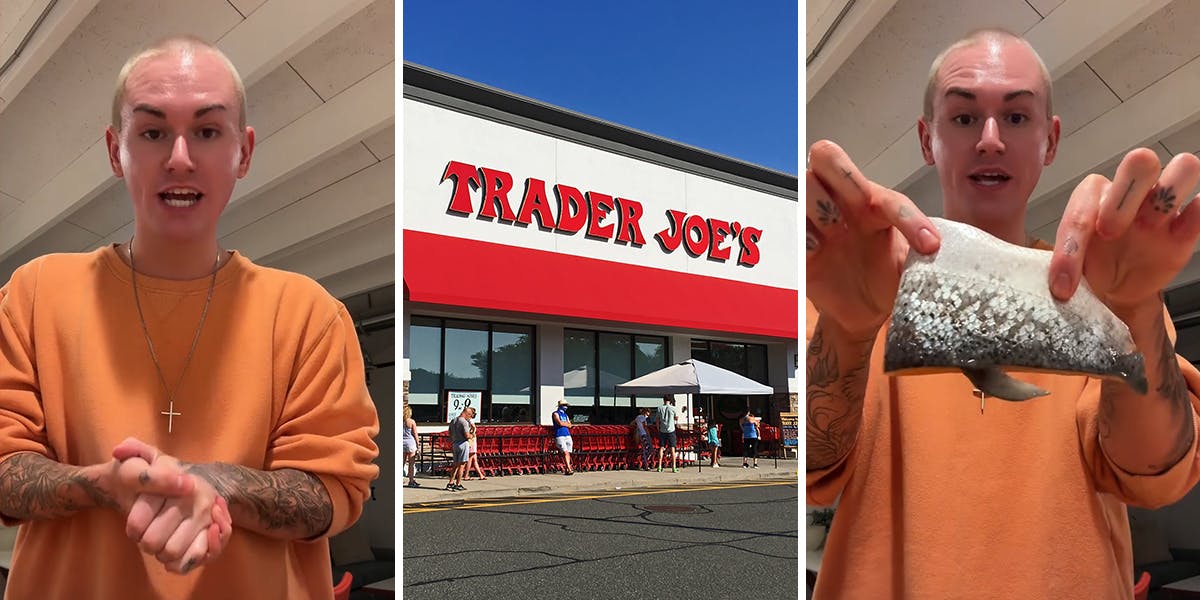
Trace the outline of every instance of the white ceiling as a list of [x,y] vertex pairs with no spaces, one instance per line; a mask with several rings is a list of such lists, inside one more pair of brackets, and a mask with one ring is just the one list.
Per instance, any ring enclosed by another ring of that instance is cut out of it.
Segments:
[[[869,178],[907,194],[929,215],[941,215],[941,196],[935,172],[922,161],[915,128],[930,63],[939,50],[972,29],[999,25],[1026,36],[1047,64],[1054,82],[1055,112],[1062,118],[1063,134],[1056,163],[1046,169],[1028,205],[1027,228],[1037,236],[1052,241],[1071,189],[1088,173],[1098,172],[1111,178],[1119,159],[1134,146],[1150,146],[1166,161],[1174,154],[1200,151],[1200,40],[1194,29],[1200,21],[1200,2],[1187,0],[960,0],[950,5],[940,0],[809,0],[806,56],[849,4],[849,8],[807,68],[807,145],[825,137],[841,144]],[[1195,255],[1171,287],[1200,281],[1200,255]],[[1181,309],[1189,312],[1200,309],[1199,305]]]
[[395,71],[394,0],[0,0],[0,65],[7,61],[30,31],[34,32],[18,57],[0,78],[0,279],[5,282],[17,266],[43,253],[85,251],[130,237],[133,215],[124,184],[110,174],[103,143],[116,74],[129,53],[170,33],[192,33],[214,42],[235,62],[247,85],[248,123],[256,128],[258,143],[249,175],[239,183],[218,229],[222,245],[237,249],[257,263],[309,274],[340,299],[394,283],[394,105]]

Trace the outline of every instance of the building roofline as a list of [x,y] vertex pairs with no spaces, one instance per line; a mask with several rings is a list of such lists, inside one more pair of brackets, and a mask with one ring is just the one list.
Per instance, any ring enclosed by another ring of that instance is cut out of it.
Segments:
[[792,175],[729,157],[603,120],[405,61],[403,67],[404,97],[432,104],[640,159],[711,177],[794,200],[798,200],[798,178]]

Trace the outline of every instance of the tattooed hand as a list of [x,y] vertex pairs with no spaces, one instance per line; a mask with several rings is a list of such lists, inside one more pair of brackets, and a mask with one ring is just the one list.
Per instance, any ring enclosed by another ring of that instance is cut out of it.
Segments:
[[907,196],[870,182],[862,175],[841,148],[829,141],[818,141],[810,149],[806,183],[807,219],[806,223],[807,295],[819,312],[854,337],[872,339],[891,311],[904,262],[910,245],[925,253],[936,251],[940,241],[935,227]]
[[113,450],[114,458],[120,462],[120,476],[123,486],[140,492],[127,511],[127,535],[137,543],[143,552],[153,555],[172,572],[185,574],[200,565],[220,555],[232,533],[232,521],[226,502],[209,483],[186,472],[180,461],[130,437]]
[[1122,383],[1103,381],[1097,420],[1100,442],[1113,462],[1126,472],[1144,475],[1161,474],[1184,457],[1194,441],[1192,399],[1180,370],[1173,343],[1168,334],[1168,316],[1162,301],[1162,291],[1190,259],[1200,233],[1200,205],[1193,200],[1186,208],[1180,205],[1200,179],[1200,159],[1188,153],[1177,156],[1162,169],[1155,152],[1141,147],[1128,153],[1119,165],[1112,182],[1099,175],[1091,175],[1078,185],[1071,197],[1058,230],[1049,283],[1056,298],[1069,299],[1084,276],[1092,290],[1128,327],[1139,352],[1144,354],[1149,393],[1143,396]]
[[1073,192],[1058,229],[1049,282],[1054,296],[1063,301],[1073,295],[1084,273],[1090,287],[1118,316],[1125,318],[1136,309],[1152,306],[1161,312],[1159,295],[1190,259],[1200,233],[1200,205],[1192,203],[1181,211],[1183,201],[1200,180],[1200,159],[1190,153],[1177,156],[1161,169],[1156,153],[1140,147],[1128,153],[1118,167],[1112,182],[1099,175],[1092,175],[1084,179]]

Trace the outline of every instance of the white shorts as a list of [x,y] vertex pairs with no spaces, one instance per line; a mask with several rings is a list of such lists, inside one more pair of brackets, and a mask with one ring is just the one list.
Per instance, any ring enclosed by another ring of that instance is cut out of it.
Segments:
[[562,451],[568,453],[572,452],[573,448],[573,444],[571,436],[558,436],[555,438],[557,447]]
[[405,440],[403,443],[403,452],[406,454],[415,454],[417,451],[417,445],[415,441]]

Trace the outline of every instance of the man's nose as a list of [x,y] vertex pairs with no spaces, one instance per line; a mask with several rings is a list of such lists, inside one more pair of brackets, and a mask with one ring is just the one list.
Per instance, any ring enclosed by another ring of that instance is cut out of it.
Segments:
[[984,123],[979,142],[977,144],[977,151],[982,154],[991,152],[1003,154],[1005,150],[1004,144],[1001,138],[998,123],[994,117],[988,117]]
[[189,171],[193,169],[193,164],[191,160],[187,141],[185,136],[181,135],[175,138],[167,165],[168,170],[174,171],[179,170],[185,170]]

